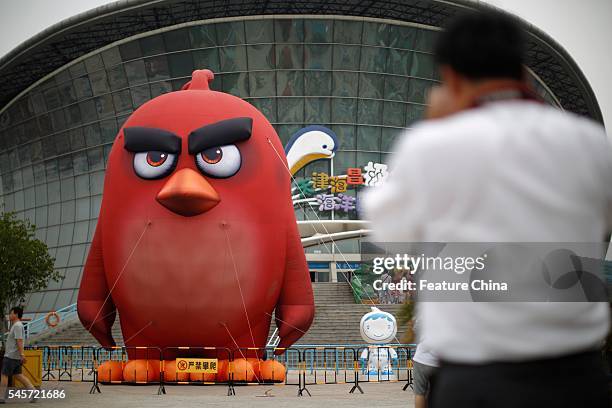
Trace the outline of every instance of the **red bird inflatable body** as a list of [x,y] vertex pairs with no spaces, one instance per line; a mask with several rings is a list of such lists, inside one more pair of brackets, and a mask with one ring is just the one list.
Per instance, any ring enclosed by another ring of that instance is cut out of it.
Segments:
[[253,347],[265,347],[273,310],[281,339],[279,347],[290,347],[310,327],[314,313],[313,295],[306,261],[298,232],[290,194],[290,177],[279,138],[269,121],[250,104],[232,95],[209,90],[212,71],[194,71],[192,79],[182,90],[159,96],[137,109],[119,131],[108,160],[101,211],[85,267],[78,298],[78,315],[83,324],[104,347],[115,345],[111,330],[118,309],[123,337],[131,360],[136,357],[134,346],[172,347],[176,346]]

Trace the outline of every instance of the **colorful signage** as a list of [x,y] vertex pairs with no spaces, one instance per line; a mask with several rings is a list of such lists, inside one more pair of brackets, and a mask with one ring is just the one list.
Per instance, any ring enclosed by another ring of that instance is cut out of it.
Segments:
[[339,211],[347,213],[351,211],[358,210],[358,198],[347,193],[349,189],[354,189],[360,186],[376,186],[381,184],[388,175],[388,169],[386,164],[378,163],[370,161],[364,168],[347,168],[346,174],[340,175],[332,176],[324,172],[313,172],[310,179],[303,179],[295,182],[294,193],[294,203],[308,203],[317,207],[319,211]]
[[217,359],[188,358],[176,358],[176,373],[198,373],[215,374],[217,373],[218,363]]
[[[362,168],[355,167],[346,169],[346,173],[339,175],[330,175],[324,172],[312,172],[310,179],[304,179],[296,180],[292,189],[294,205],[307,205],[312,206],[322,212],[337,211],[348,213],[352,211],[359,211],[358,199],[355,194],[348,193],[348,189],[355,189],[361,186],[371,187],[381,185],[388,175],[388,168],[386,164],[370,161]],[[292,175],[309,163],[321,159],[332,159],[338,147],[338,140],[333,131],[322,126],[315,125],[302,128],[292,136],[285,148],[289,169]]]

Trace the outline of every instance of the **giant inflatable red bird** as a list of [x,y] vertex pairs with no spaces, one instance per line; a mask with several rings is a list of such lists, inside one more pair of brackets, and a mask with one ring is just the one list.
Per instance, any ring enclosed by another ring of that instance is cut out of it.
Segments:
[[108,160],[101,208],[97,226],[85,266],[78,298],[78,314],[82,323],[105,348],[115,345],[111,330],[118,310],[124,340],[131,360],[137,356],[132,347],[214,346],[231,348],[265,346],[273,312],[279,329],[279,348],[292,346],[310,326],[314,313],[313,295],[306,261],[297,228],[290,192],[290,176],[280,140],[270,122],[249,103],[229,94],[209,90],[212,71],[198,69],[182,90],[161,95],[144,104],[129,117],[117,135]]

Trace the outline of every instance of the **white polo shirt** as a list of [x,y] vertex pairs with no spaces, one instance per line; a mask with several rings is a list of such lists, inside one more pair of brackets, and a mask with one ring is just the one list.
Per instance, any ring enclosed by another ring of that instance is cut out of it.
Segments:
[[[390,175],[383,186],[369,190],[364,199],[365,215],[372,223],[374,239],[380,242],[601,242],[607,229],[612,191],[612,146],[602,127],[590,120],[535,102],[516,99],[497,101],[441,119],[423,122],[404,134],[390,163]],[[516,361],[555,356],[597,348],[607,333],[609,324],[609,305],[604,303],[444,303],[422,302],[419,314],[424,335],[435,354],[443,360],[470,363],[497,361]]]

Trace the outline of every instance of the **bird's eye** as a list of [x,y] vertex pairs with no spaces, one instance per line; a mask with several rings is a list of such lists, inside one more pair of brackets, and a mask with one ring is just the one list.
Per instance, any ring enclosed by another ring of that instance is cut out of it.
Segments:
[[205,149],[196,155],[196,163],[199,169],[206,175],[217,178],[227,178],[232,176],[237,173],[241,165],[241,157],[239,149],[234,145],[225,145],[223,146],[218,146]]
[[177,160],[176,154],[157,151],[149,151],[147,152],[140,152],[135,154],[133,165],[135,173],[140,177],[146,179],[156,179],[164,177],[171,173],[174,168],[175,168]]
[[223,156],[223,150],[219,147],[215,147],[204,150],[200,154],[201,156],[203,161],[209,164],[215,164],[221,161],[221,160]]
[[166,161],[168,156],[167,154],[162,152],[152,151],[153,152],[148,152],[146,157],[147,159],[147,163],[152,166],[154,167],[158,167],[162,165]]

